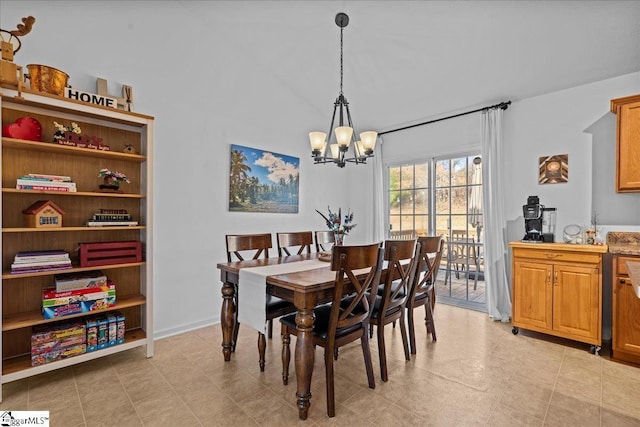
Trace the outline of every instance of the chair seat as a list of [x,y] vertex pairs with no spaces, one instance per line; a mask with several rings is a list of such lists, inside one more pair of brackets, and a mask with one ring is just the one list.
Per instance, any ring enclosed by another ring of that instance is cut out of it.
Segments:
[[[332,305],[330,304],[325,304],[314,309],[315,320],[313,332],[313,335],[323,339],[327,339],[329,326],[329,323]],[[291,314],[280,318],[280,322],[284,324],[289,328],[296,331],[296,324],[295,320],[296,314]],[[340,328],[336,330],[336,338],[346,335],[361,328],[360,323],[352,326],[344,328]]]
[[268,295],[266,297],[266,306],[267,312],[277,311],[291,307],[293,304],[287,301],[277,297]]
[[[382,304],[383,298],[381,295],[376,295],[374,300],[374,304],[371,317],[376,318],[380,310]],[[354,297],[345,297],[341,302],[341,307],[346,308],[350,304]],[[387,311],[387,316],[390,316],[395,313],[400,311],[402,308],[401,306],[397,306]]]

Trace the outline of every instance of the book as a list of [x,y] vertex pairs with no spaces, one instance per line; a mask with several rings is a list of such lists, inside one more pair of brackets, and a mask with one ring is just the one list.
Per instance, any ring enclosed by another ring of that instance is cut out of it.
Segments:
[[33,174],[31,173],[26,175],[21,177],[21,178],[25,178],[44,179],[54,181],[64,181],[69,182],[71,181],[71,177],[67,176],[53,175],[43,174]]
[[9,273],[13,274],[30,273],[41,272],[57,270],[63,270],[68,269],[73,267],[69,265],[68,266],[64,266],[42,267],[34,267],[26,269],[13,270]]
[[22,179],[18,178],[17,181],[17,185],[35,185],[54,186],[59,187],[76,188],[76,183],[72,182],[54,181],[49,180],[31,179]]
[[29,256],[49,255],[62,254],[69,254],[65,251],[60,249],[61,250],[52,250],[30,251],[20,251],[16,253],[16,257]]
[[69,254],[63,251],[54,251],[50,252],[44,251],[42,252],[21,252],[17,253],[14,257],[14,264],[27,264],[37,262],[39,263],[51,261],[69,261],[70,259]]
[[72,188],[56,186],[34,185],[16,185],[16,189],[30,190],[47,191],[73,192],[77,192],[76,188]]
[[14,261],[17,260],[27,260],[32,258],[49,257],[57,257],[69,259],[69,254],[63,250],[55,250],[49,251],[43,250],[45,251],[23,251],[17,252],[14,257]]
[[137,226],[139,222],[135,221],[88,221],[87,224],[88,227],[98,227],[119,226]]
[[35,261],[23,263],[11,263],[11,270],[17,269],[21,269],[33,267],[50,266],[71,265],[71,260],[51,261],[44,260],[42,261]]
[[14,258],[14,264],[27,264],[35,262],[40,263],[51,261],[69,261],[70,259],[68,254],[63,256],[61,255],[42,256],[32,257],[22,257],[18,258],[18,257]]
[[75,290],[98,287],[107,285],[108,279],[100,270],[95,271],[63,274],[54,276],[56,288],[55,286],[56,292],[61,292]]

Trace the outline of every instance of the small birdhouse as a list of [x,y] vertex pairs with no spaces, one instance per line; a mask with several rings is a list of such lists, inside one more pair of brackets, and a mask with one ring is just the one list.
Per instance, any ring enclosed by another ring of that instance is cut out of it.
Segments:
[[22,211],[25,216],[25,226],[35,228],[51,228],[62,227],[62,217],[65,213],[62,209],[53,202],[49,200],[39,200],[34,203]]

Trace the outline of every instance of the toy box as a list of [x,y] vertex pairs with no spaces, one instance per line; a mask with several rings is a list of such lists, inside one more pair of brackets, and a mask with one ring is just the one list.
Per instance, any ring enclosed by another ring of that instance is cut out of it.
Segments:
[[55,276],[56,291],[61,292],[82,289],[106,286],[108,284],[106,276],[100,271],[93,271],[91,272],[86,272],[62,274]]
[[98,342],[97,338],[98,334],[98,328],[97,319],[94,317],[87,317],[85,325],[86,325],[86,336],[87,344],[86,351],[89,352],[97,350],[98,346]]
[[105,316],[99,316],[97,319],[97,329],[98,333],[97,337],[98,349],[103,349],[107,347],[109,343],[108,330],[108,322]]
[[108,346],[112,346],[116,345],[117,341],[117,324],[116,317],[113,313],[109,313],[106,315],[108,326]]
[[116,344],[121,344],[125,342],[125,317],[122,313],[118,312],[115,312],[116,317],[117,321],[117,339]]
[[66,322],[54,324],[37,326],[32,329],[31,348],[32,367],[84,353],[86,352],[86,329],[84,323],[80,321],[74,322]]
[[116,293],[115,284],[109,282],[106,286],[61,292],[56,292],[55,288],[48,288],[43,290],[43,310],[44,318],[48,319],[86,312],[102,310],[115,305],[116,299]]
[[32,355],[32,366],[37,366],[71,357],[82,354],[86,352],[86,344],[60,349],[45,353]]
[[86,333],[85,325],[79,321],[73,322],[63,322],[46,325],[39,325],[34,327],[32,330],[31,344],[33,353],[34,348],[41,345],[52,342],[64,342],[64,340],[80,336],[84,336]]

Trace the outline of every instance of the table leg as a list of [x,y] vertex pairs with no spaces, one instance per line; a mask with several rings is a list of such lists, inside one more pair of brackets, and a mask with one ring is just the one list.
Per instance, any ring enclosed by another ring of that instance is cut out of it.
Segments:
[[295,361],[297,384],[297,390],[296,395],[299,414],[299,418],[303,420],[307,419],[310,402],[311,394],[310,390],[314,363],[314,347],[312,331],[315,319],[313,308],[304,308],[299,310],[296,316],[296,324],[298,332],[295,353]]
[[222,343],[224,359],[226,361],[230,361],[233,343],[234,318],[235,309],[234,298],[235,288],[233,284],[228,282],[223,282],[222,289],[221,289],[223,300],[221,311],[221,324],[223,340]]

